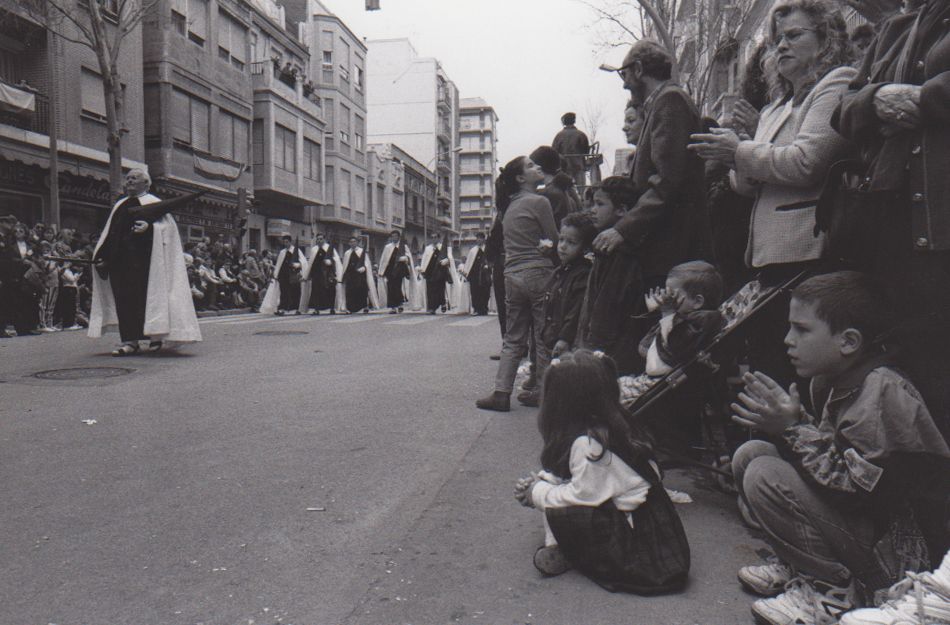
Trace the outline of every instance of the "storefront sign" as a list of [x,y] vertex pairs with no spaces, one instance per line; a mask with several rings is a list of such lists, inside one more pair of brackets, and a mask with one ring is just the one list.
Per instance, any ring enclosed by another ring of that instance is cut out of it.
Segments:
[[22,190],[29,188],[41,188],[43,185],[44,173],[41,168],[33,166],[27,166],[20,163],[0,159],[0,185],[10,186],[17,189]]
[[108,205],[110,202],[111,194],[108,182],[88,177],[79,177],[68,174],[62,174],[60,180],[59,190],[61,198],[69,198]]
[[185,224],[205,227],[206,228],[221,230],[233,230],[234,226],[233,222],[223,219],[206,217],[204,216],[175,212],[174,217],[178,224]]

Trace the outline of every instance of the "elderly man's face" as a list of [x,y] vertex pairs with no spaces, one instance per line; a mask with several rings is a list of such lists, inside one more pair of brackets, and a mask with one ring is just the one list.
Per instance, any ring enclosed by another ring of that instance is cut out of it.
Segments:
[[144,172],[137,170],[132,170],[126,175],[124,183],[124,191],[129,195],[140,195],[146,192],[149,186],[149,181]]

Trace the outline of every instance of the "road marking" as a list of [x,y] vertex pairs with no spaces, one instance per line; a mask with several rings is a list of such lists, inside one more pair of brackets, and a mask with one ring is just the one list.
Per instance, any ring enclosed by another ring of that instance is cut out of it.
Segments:
[[423,316],[415,315],[414,316],[385,322],[385,325],[416,325],[432,321],[438,319],[439,317],[435,315],[427,315]]
[[382,318],[382,315],[376,314],[377,315],[372,314],[354,313],[354,314],[335,319],[332,323],[339,324],[350,324],[378,320]]
[[203,318],[199,318],[199,323],[204,324],[229,323],[233,323],[237,321],[244,321],[252,319],[259,319],[267,316],[259,313],[249,313],[247,314],[231,315]]
[[482,325],[493,320],[493,317],[487,316],[471,316],[471,317],[450,323],[447,325],[457,327],[474,327]]

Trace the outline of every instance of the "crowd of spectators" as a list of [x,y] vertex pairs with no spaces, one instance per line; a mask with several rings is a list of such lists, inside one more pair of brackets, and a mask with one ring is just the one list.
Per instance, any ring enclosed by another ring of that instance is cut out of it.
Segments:
[[[98,233],[82,233],[76,230],[37,223],[31,226],[12,217],[0,217],[0,338],[79,329],[87,327],[91,304],[93,267],[90,263],[98,240]],[[248,308],[257,309],[273,271],[272,254],[266,250],[259,255],[254,249],[238,254],[230,244],[205,238],[185,244],[186,262],[196,309],[202,311]]]

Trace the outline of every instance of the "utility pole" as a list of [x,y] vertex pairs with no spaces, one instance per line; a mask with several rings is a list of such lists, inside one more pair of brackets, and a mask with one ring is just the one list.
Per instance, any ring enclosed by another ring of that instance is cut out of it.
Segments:
[[57,229],[61,228],[61,218],[59,190],[58,132],[57,128],[58,110],[58,98],[57,83],[58,77],[56,72],[58,55],[56,49],[57,35],[51,28],[47,33],[48,79],[49,114],[48,127],[49,149],[49,222],[55,225]]

